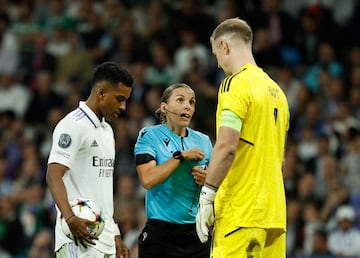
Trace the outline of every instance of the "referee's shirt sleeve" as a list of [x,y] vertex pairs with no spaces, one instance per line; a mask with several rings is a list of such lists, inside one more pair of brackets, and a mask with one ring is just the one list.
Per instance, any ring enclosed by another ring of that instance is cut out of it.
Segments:
[[156,160],[156,152],[153,143],[155,139],[156,138],[152,139],[150,130],[148,128],[144,128],[139,131],[139,133],[136,144],[135,145],[134,152],[136,165],[144,164],[152,160]]

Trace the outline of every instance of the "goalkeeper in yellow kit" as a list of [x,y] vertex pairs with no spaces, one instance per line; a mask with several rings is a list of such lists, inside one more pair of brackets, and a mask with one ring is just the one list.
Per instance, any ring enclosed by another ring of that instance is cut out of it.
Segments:
[[238,18],[232,18],[224,21],[217,26],[210,38],[213,52],[220,66],[227,76],[222,82],[219,88],[216,118],[217,138],[210,161],[205,184],[202,188],[196,224],[198,236],[202,242],[208,241],[209,234],[213,234],[212,257],[217,258],[233,257],[238,258],[252,257],[285,258],[286,250],[285,236],[286,228],[286,205],[282,174],[283,156],[290,115],[286,97],[280,88],[262,69],[257,66],[252,53],[252,44],[253,34],[251,28],[245,21]]

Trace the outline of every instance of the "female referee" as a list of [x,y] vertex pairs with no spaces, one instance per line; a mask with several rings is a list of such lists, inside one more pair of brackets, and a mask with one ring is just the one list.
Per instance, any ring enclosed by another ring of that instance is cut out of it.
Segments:
[[146,224],[139,237],[139,258],[186,258],[208,258],[210,254],[210,240],[206,244],[201,243],[196,233],[195,222],[197,212],[200,189],[205,180],[205,171],[198,168],[199,165],[207,165],[212,151],[212,145],[208,136],[188,127],[195,111],[195,94],[191,87],[185,84],[174,84],[165,89],[162,96],[160,106],[154,114],[160,119],[161,124],[147,127],[140,130],[135,147],[136,168],[142,185],[147,189],[145,205],[147,218]]

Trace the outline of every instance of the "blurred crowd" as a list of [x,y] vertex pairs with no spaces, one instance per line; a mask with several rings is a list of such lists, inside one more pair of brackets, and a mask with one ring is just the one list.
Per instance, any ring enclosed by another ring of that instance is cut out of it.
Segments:
[[53,257],[53,228],[55,212],[54,205],[45,183],[46,165],[51,143],[51,132],[58,121],[88,95],[91,88],[88,80],[95,65],[104,61],[116,61],[128,69],[136,78],[126,112],[113,125],[116,141],[115,184],[115,219],[120,225],[123,238],[130,249],[132,258],[137,257],[137,238],[144,221],[144,189],[140,186],[134,163],[133,148],[139,129],[147,125],[160,123],[154,116],[163,88],[175,82],[187,82],[196,92],[196,111],[191,127],[208,134],[214,142],[217,85],[225,76],[219,68],[211,52],[209,37],[215,25],[226,18],[239,17],[248,21],[254,32],[254,52],[257,63],[277,81],[287,95],[291,113],[291,122],[285,154],[286,165],[283,172],[287,198],[288,220],[287,247],[288,258],[317,257],[360,257],[360,14],[360,0],[241,0],[0,0],[0,257],[32,258]]

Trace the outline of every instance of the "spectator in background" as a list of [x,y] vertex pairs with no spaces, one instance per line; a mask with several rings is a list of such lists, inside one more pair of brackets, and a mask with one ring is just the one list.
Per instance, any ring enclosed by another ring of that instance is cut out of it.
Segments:
[[344,100],[337,103],[337,112],[331,122],[331,127],[334,132],[338,138],[339,141],[342,154],[344,153],[349,143],[349,132],[351,132],[351,129],[359,130],[360,128],[360,120],[353,116],[350,109],[349,103],[345,100]]
[[28,106],[31,98],[31,93],[27,87],[20,82],[16,80],[15,74],[5,73],[0,75],[0,112],[8,111],[12,111],[18,118],[22,119],[27,111]]
[[112,35],[107,31],[102,23],[101,16],[94,12],[86,13],[85,19],[87,23],[83,25],[86,29],[80,33],[81,37],[81,41],[85,49],[90,55],[95,64],[98,64],[107,60],[109,56],[110,52],[114,45],[114,40]]
[[355,213],[352,207],[347,205],[339,207],[336,212],[336,217],[337,225],[336,229],[329,233],[328,244],[330,251],[337,256],[342,257],[360,257],[360,231],[354,226],[355,220]]
[[328,72],[331,78],[339,78],[343,73],[343,65],[339,61],[336,56],[336,51],[333,44],[329,42],[322,42],[318,44],[317,53],[317,60],[306,69],[302,79],[305,85],[312,91],[316,93],[320,91],[320,76],[322,71],[324,70]]
[[135,142],[131,135],[127,122],[125,118],[122,118],[113,122],[112,125],[114,129],[114,134],[116,141],[115,149],[116,155],[114,169],[116,176],[124,175],[128,175],[136,178],[137,176],[136,172],[134,156],[132,155]]
[[105,30],[106,30],[112,34],[114,33],[114,30],[120,26],[127,14],[126,14],[128,10],[124,2],[115,0],[105,0],[103,6],[103,11],[101,15],[101,22],[103,25]]
[[174,63],[175,67],[178,72],[179,79],[182,80],[187,72],[191,71],[197,68],[206,74],[209,70],[211,66],[210,61],[210,53],[207,47],[202,43],[198,40],[198,36],[191,26],[180,30],[179,34],[181,43],[179,47],[175,50],[174,55]]
[[210,113],[215,114],[216,108],[217,87],[213,84],[209,83],[208,77],[199,67],[199,62],[190,70],[185,74],[183,80],[188,84],[192,86],[197,95],[197,111],[193,119],[193,125],[195,129],[199,130],[208,134],[211,139],[214,139],[215,133],[215,115],[209,115]]
[[48,39],[46,34],[42,33],[38,33],[36,38],[33,40],[34,44],[34,50],[28,55],[26,59],[22,61],[22,70],[24,73],[24,82],[32,89],[34,86],[34,82],[36,75],[39,71],[46,70],[51,74],[55,71],[56,61],[56,57],[47,51],[47,45]]
[[262,2],[262,8],[261,12],[257,18],[253,18],[250,22],[255,29],[255,30],[260,27],[267,29],[269,40],[269,44],[275,47],[279,47],[293,43],[294,31],[294,21],[292,17],[282,9],[281,0],[266,0]]
[[56,33],[56,28],[58,28],[58,25],[66,19],[68,18],[65,13],[65,5],[66,3],[62,0],[53,0],[48,3],[48,5],[44,5],[40,3],[42,2],[36,1],[36,4],[34,12],[34,13],[36,17],[35,17],[40,26],[42,31],[46,34],[49,39],[53,38],[57,32]]
[[360,137],[360,129],[349,129],[349,142],[348,147],[341,160],[341,171],[344,178],[345,184],[348,190],[351,197],[355,198],[360,195]]
[[358,120],[359,122],[360,120],[360,87],[353,87],[350,89],[349,96],[349,108],[352,116]]
[[34,16],[34,8],[35,2],[31,1],[22,0],[15,3],[17,11],[17,17],[12,21],[11,29],[14,33],[19,41],[20,61],[20,75],[26,78],[29,76],[27,69],[27,62],[32,56],[34,51],[37,38],[41,33],[41,29]]
[[64,109],[61,107],[54,107],[47,111],[48,112],[46,120],[47,121],[45,125],[40,128],[38,128],[37,133],[34,140],[35,140],[38,147],[39,157],[42,163],[47,160],[49,152],[50,152],[52,141],[51,135],[56,125],[65,115]]
[[208,46],[209,41],[208,38],[215,23],[215,20],[213,16],[207,14],[203,8],[202,10],[200,5],[196,4],[196,0],[184,0],[179,2],[179,6],[175,6],[175,7],[172,11],[169,19],[168,26],[172,30],[168,32],[171,33],[171,37],[173,37],[178,40],[175,42],[174,49],[177,49],[181,43],[180,44],[181,39],[178,37],[185,28],[192,28],[193,32],[197,37],[198,43]]
[[24,120],[31,125],[35,126],[40,124],[47,120],[48,113],[51,109],[63,106],[63,100],[62,96],[53,91],[53,86],[52,73],[46,70],[41,70],[35,73],[34,90],[33,94],[31,98],[25,115]]
[[48,37],[48,41],[46,47],[47,52],[52,55],[56,58],[60,57],[68,53],[71,49],[69,39],[68,41],[69,33],[70,29],[71,31],[73,25],[71,20],[67,18],[62,18],[62,19],[58,21],[53,25],[53,29],[51,34],[52,35]]
[[131,249],[135,250],[138,246],[138,238],[142,228],[144,227],[144,196],[141,192],[138,186],[137,182],[137,178],[132,175],[119,175],[116,180],[115,190],[114,209],[114,217],[115,221],[119,224],[124,241],[130,250],[130,253],[133,257],[138,257],[131,250]]
[[298,158],[297,155],[293,155],[288,151],[286,151],[285,156],[286,163],[283,169],[283,176],[286,195],[288,199],[296,198],[297,192],[297,183],[299,179],[299,178],[303,173],[303,169],[302,164]]
[[300,201],[295,199],[291,199],[291,197],[289,197],[287,203],[287,224],[286,247],[286,253],[288,258],[296,257],[296,253],[297,255],[301,249],[303,239],[302,238],[302,220],[301,215],[302,205]]
[[35,235],[30,247],[27,258],[54,258],[55,256],[54,252],[53,251],[54,242],[53,240],[52,233],[49,229],[45,228],[41,230]]
[[148,60],[148,53],[146,52],[147,48],[146,41],[144,40],[139,32],[135,30],[135,20],[132,16],[128,15],[122,20],[121,25],[116,28],[113,33],[115,42],[115,48],[109,56],[109,60],[117,62],[122,63],[129,66],[131,64],[135,62],[141,61]]
[[318,230],[322,228],[323,228],[323,223],[320,216],[320,207],[318,203],[313,201],[308,201],[303,204],[302,214],[303,226],[302,252],[301,253],[306,256],[305,257],[313,253],[313,243],[314,233]]
[[325,179],[327,182],[327,190],[325,198],[322,203],[320,213],[321,219],[324,224],[326,230],[330,231],[334,229],[337,223],[336,218],[336,212],[338,207],[345,204],[349,203],[350,200],[348,191],[345,186],[341,178],[332,177]]
[[295,111],[296,107],[296,99],[300,89],[302,86],[300,80],[295,77],[292,70],[287,66],[283,65],[279,67],[278,72],[277,81],[282,89],[285,93],[287,97],[289,105],[290,112]]
[[22,253],[24,249],[24,229],[22,224],[16,211],[16,205],[8,198],[4,197],[0,197],[0,228],[2,229],[0,232],[0,250],[3,249],[9,254],[13,257]]
[[166,88],[166,86],[171,84],[179,80],[179,72],[178,67],[174,66],[172,62],[172,58],[170,57],[168,48],[163,43],[158,41],[154,41],[150,47],[150,51],[151,59],[150,64],[145,73],[145,82],[151,87],[157,87],[162,90]]
[[317,194],[316,189],[316,180],[314,174],[311,172],[306,171],[306,172],[302,174],[299,178],[297,182],[297,186],[296,199],[300,201],[302,203],[313,202],[315,203],[320,201],[321,200],[319,195]]
[[160,0],[152,0],[148,1],[143,1],[144,3],[140,4],[139,7],[135,7],[135,12],[134,16],[137,20],[137,29],[144,38],[145,41],[149,42],[158,41],[162,41],[168,47],[171,52],[173,51],[172,47],[177,39],[172,37],[171,36],[171,32],[167,30],[167,27],[170,16],[168,11],[169,4],[164,1]]
[[18,40],[14,34],[11,30],[11,21],[8,15],[5,11],[0,11],[0,74],[14,74],[19,65],[20,61]]
[[321,229],[316,229],[313,234],[312,245],[312,252],[308,258],[337,258],[337,256],[333,255],[330,251],[328,245],[328,234],[325,230]]
[[359,41],[360,39],[360,25],[359,27],[360,21],[360,3],[359,1],[355,1],[351,16],[348,21],[346,25],[347,28],[350,34],[349,37],[355,40]]
[[8,196],[11,192],[13,188],[13,179],[12,181],[9,177],[8,179],[8,161],[5,156],[4,154],[0,155],[0,198]]
[[85,88],[88,84],[88,78],[90,77],[94,62],[93,61],[89,53],[81,47],[80,35],[75,31],[74,30],[67,32],[69,33],[68,38],[70,48],[69,52],[59,57],[58,58],[56,69],[53,75],[54,77],[56,91],[61,92],[66,95],[71,95],[74,89],[68,88],[68,81],[72,78],[76,78],[78,82],[82,87],[79,89],[75,89],[79,94],[85,94],[87,89]]

